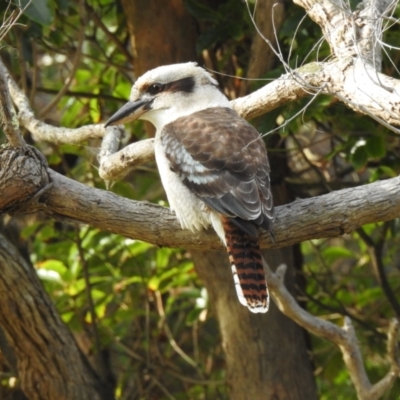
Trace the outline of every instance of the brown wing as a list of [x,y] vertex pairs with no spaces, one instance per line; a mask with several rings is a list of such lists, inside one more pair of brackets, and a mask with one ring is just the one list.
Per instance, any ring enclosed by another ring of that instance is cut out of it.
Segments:
[[171,167],[189,189],[198,196],[210,207],[220,213],[231,218],[232,222],[254,237],[258,236],[257,226],[261,226],[272,233],[272,224],[274,217],[274,211],[269,176],[270,170],[265,146],[257,131],[234,111],[228,108],[216,107],[197,112],[188,116],[180,118],[164,127],[161,137]]

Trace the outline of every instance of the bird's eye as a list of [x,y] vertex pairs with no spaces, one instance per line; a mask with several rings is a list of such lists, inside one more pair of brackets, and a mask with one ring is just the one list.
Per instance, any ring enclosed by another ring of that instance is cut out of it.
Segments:
[[155,83],[151,85],[150,85],[148,89],[148,92],[153,95],[160,93],[163,89],[164,88],[162,84],[160,83]]

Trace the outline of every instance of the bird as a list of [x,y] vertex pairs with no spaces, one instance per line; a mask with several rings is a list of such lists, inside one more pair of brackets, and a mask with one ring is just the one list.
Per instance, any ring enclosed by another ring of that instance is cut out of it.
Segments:
[[155,158],[161,179],[170,207],[175,213],[182,228],[194,232],[212,226],[227,250],[232,270],[234,286],[240,303],[254,313],[265,313],[269,306],[269,296],[259,241],[261,227],[269,232],[273,241],[274,208],[270,180],[270,168],[265,144],[257,130],[233,109],[228,99],[220,89],[217,81],[208,71],[194,62],[161,66],[150,70],[137,79],[132,88],[129,101],[107,120],[105,126],[124,124],[138,119],[148,121],[155,126]]

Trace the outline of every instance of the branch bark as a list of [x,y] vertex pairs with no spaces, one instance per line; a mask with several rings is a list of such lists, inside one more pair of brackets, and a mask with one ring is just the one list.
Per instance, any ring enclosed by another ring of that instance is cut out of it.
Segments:
[[[141,240],[161,246],[182,247],[189,249],[214,249],[223,247],[212,230],[191,233],[181,229],[175,217],[169,209],[149,203],[132,201],[98,189],[90,188],[50,171],[52,186],[48,191],[45,211],[51,215],[64,217],[122,235]],[[364,224],[390,220],[400,216],[400,177],[350,189],[346,189],[310,199],[298,200],[288,205],[277,207],[275,230],[275,243],[273,244],[268,234],[263,233],[261,242],[262,248],[276,248],[290,245],[307,240],[326,237],[334,237],[353,231]]]
[[[101,229],[162,246],[177,247],[184,247],[188,249],[221,249],[222,245],[212,230],[191,233],[181,229],[174,215],[167,208],[145,202],[138,202],[120,197],[110,192],[86,186],[63,176],[51,170],[47,170],[51,185],[41,194],[37,182],[37,171],[43,171],[42,167],[34,168],[33,164],[42,162],[33,156],[28,164],[23,157],[11,157],[8,150],[0,154],[0,165],[5,165],[4,157],[19,164],[10,165],[6,170],[1,167],[0,185],[3,189],[0,193],[1,212],[16,204],[20,207],[13,212],[31,212],[40,208],[51,216],[90,225]],[[262,248],[276,248],[290,245],[307,240],[326,237],[333,237],[352,232],[364,224],[390,220],[400,216],[400,177],[398,177],[354,188],[337,191],[321,196],[296,201],[287,205],[277,207],[274,244],[267,233],[262,233],[261,244]],[[34,197],[34,204],[27,201],[33,196],[31,192],[24,202],[24,194],[20,189],[21,185],[32,186],[40,193]],[[16,183],[8,175],[21,169],[23,165],[31,165]],[[20,193],[20,197],[10,199],[7,193]],[[46,180],[42,182],[47,185]]]
[[7,73],[5,67],[0,63],[0,124],[7,138],[10,145],[15,147],[19,146],[23,146],[25,143],[19,131],[19,125],[17,117],[14,109],[12,103],[9,91],[7,80]]
[[[244,119],[252,119],[257,117],[287,103],[312,95],[323,94],[329,94],[344,102],[351,108],[359,112],[370,116],[397,133],[400,132],[395,126],[400,126],[400,81],[377,72],[372,67],[352,58],[326,63],[310,63],[285,75],[247,96],[230,101],[232,106]],[[152,138],[130,145],[107,158],[103,158],[100,170],[102,178],[106,180],[116,180],[120,179],[136,166],[155,158]]]

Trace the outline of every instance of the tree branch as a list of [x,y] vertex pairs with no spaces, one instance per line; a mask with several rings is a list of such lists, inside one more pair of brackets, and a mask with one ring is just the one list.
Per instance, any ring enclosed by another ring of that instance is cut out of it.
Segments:
[[115,153],[100,159],[99,173],[100,177],[106,181],[117,181],[121,179],[133,168],[138,165],[149,162],[154,160],[154,139],[145,139],[138,142],[136,142],[127,146]]
[[[234,109],[242,116],[247,119],[254,118],[286,103],[318,92],[332,95],[342,101],[355,110],[371,116],[381,122],[385,122],[393,131],[400,132],[389,124],[400,125],[400,81],[378,73],[370,67],[352,58],[327,63],[311,63],[284,75],[250,95],[237,99],[231,102]],[[90,125],[76,129],[58,128],[46,124],[36,119],[27,98],[19,89],[14,81],[8,76],[10,91],[12,97],[19,110],[20,123],[32,133],[34,140],[48,141],[54,143],[79,143],[90,138],[104,137],[105,132],[103,125]],[[103,158],[101,168],[102,178],[109,180],[116,180],[121,178],[128,169],[153,157],[153,151],[149,141],[144,143],[138,142],[132,145],[121,153],[111,156],[110,160]]]
[[[247,96],[230,101],[233,107],[244,119],[251,119],[259,116],[289,102],[317,93],[329,94],[344,102],[354,110],[373,117],[397,133],[400,131],[389,124],[400,126],[400,81],[378,73],[370,67],[350,58],[344,60],[327,63],[311,63],[295,70],[291,73],[283,75],[278,79]],[[147,141],[137,142],[104,160],[101,169],[102,179],[117,180],[124,176],[133,167],[154,158],[154,150],[151,144],[152,138]]]
[[[46,212],[89,224],[96,227],[132,238],[163,246],[209,250],[223,247],[212,230],[191,233],[181,229],[175,217],[169,209],[146,202],[138,202],[119,197],[112,193],[88,187],[49,170],[52,186],[48,192]],[[315,238],[334,237],[351,232],[365,224],[394,219],[400,216],[400,177],[354,188],[341,190],[317,197],[296,201],[285,206],[277,207],[275,229],[275,241],[273,245],[268,234],[264,232],[262,236],[261,245],[265,248],[286,246]]]
[[[34,204],[27,202],[32,195],[28,199],[16,198],[17,193],[26,194],[20,190],[21,186],[39,189],[37,171],[43,171],[41,161],[28,154],[24,155],[31,158],[29,163],[22,155],[13,158],[8,151],[0,154],[0,164],[4,162],[2,158],[7,156],[8,171],[25,170],[21,178],[17,181],[7,178],[6,171],[4,177],[0,176],[0,202],[3,212],[8,209],[11,201],[14,207],[13,212],[31,212],[38,209],[42,209],[51,216],[87,224],[101,229],[162,246],[209,250],[223,248],[214,231],[210,230],[192,233],[181,229],[174,215],[167,208],[145,202],[138,202],[123,198],[106,191],[89,187],[48,170],[51,184],[43,194],[34,196]],[[333,192],[322,196],[296,201],[285,206],[277,207],[274,245],[266,232],[262,232],[261,245],[265,248],[287,246],[307,240],[326,237],[334,237],[351,232],[365,224],[394,219],[400,216],[400,177],[353,188]],[[7,193],[14,193],[12,200]],[[16,164],[10,164],[13,159]]]
[[18,118],[21,125],[31,132],[32,136],[35,141],[47,141],[56,144],[61,144],[66,143],[73,144],[77,144],[88,139],[95,138],[102,138],[105,133],[104,125],[89,125],[74,129],[55,127],[36,119],[27,97],[20,89],[16,83],[11,77],[0,58],[0,68],[4,68],[11,97],[18,110]]
[[[319,1],[311,0],[297,0],[297,4],[303,7],[315,22],[321,26],[334,54],[340,58],[332,62],[320,63],[311,63],[284,75],[250,95],[232,101],[233,108],[244,118],[251,119],[289,102],[318,93],[330,94],[357,111],[370,116],[394,131],[400,133],[394,126],[400,126],[400,81],[379,73],[373,66],[377,65],[379,54],[376,48],[377,34],[377,25],[381,26],[381,20],[390,10],[389,0],[378,3],[365,4],[361,11],[353,12],[351,10],[342,8],[341,4],[326,0]],[[36,120],[26,97],[19,89],[13,80],[8,76],[10,91],[14,102],[19,110],[20,123],[32,132],[34,140],[43,140],[55,143],[78,143],[90,138],[104,136],[105,131],[102,125],[91,125],[77,129],[55,128]],[[101,175],[106,180],[118,180],[132,167],[153,157],[153,150],[148,142],[138,143],[108,159],[102,158],[100,167]],[[364,44],[363,48],[372,47],[376,50],[368,52],[370,60],[359,52],[360,40],[367,41],[371,46]],[[377,18],[370,18],[371,12]],[[372,38],[370,32],[376,32]]]
[[18,120],[13,107],[8,87],[7,81],[6,70],[4,66],[0,63],[0,124],[7,138],[10,145],[16,147],[25,145],[25,142],[20,133]]

